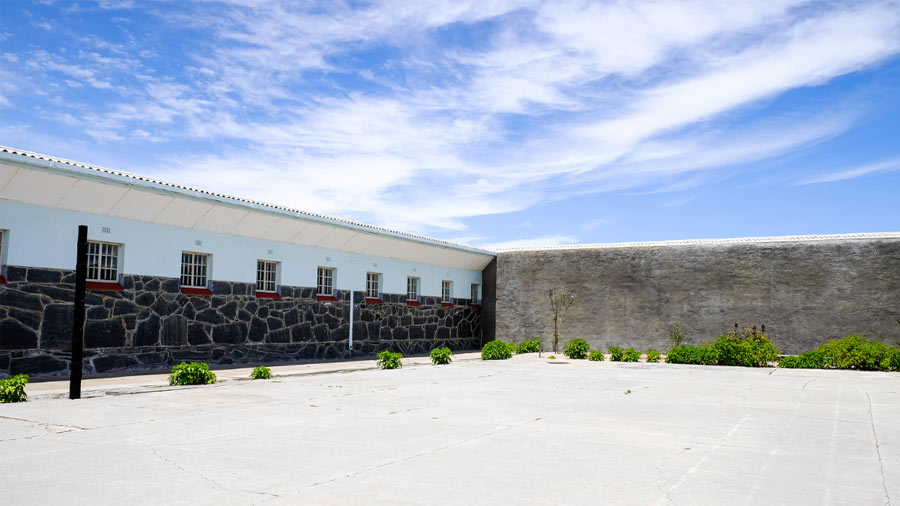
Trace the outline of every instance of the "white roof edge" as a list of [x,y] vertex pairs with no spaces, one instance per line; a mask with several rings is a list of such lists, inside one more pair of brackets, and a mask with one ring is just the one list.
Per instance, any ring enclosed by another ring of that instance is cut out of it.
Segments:
[[125,172],[0,145],[0,161],[24,164],[73,174],[86,175],[139,187],[147,190],[178,194],[180,196],[213,201],[283,216],[320,222],[374,234],[383,235],[429,245],[489,256],[497,256],[494,252],[458,243],[390,229],[346,219],[233,196],[187,186]]
[[605,243],[589,244],[575,244],[540,247],[521,247],[497,249],[497,253],[528,251],[540,251],[582,249],[609,249],[620,248],[682,246],[705,245],[752,244],[786,242],[812,242],[817,241],[889,239],[900,239],[900,232],[876,232],[874,233],[858,233],[836,234],[806,235],[777,236],[711,239],[698,239],[634,242]]

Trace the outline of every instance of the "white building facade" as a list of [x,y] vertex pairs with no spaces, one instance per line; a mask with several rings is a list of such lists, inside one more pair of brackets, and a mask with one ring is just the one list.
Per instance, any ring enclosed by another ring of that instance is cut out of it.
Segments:
[[66,374],[70,338],[77,226],[88,225],[89,250],[86,343],[89,354],[86,372],[161,368],[188,358],[222,364],[284,361],[369,355],[386,348],[409,353],[427,353],[431,348],[446,345],[456,349],[474,349],[481,345],[480,308],[483,269],[495,258],[492,252],[349,221],[232,197],[9,148],[0,150],[0,373]]

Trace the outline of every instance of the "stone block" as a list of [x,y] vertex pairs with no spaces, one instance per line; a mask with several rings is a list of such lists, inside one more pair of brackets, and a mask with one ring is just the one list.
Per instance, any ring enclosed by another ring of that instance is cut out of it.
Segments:
[[84,340],[86,348],[98,348],[121,347],[125,345],[126,339],[126,333],[124,323],[121,319],[111,319],[113,320],[93,321],[85,322]]
[[14,319],[8,318],[0,321],[0,349],[6,350],[19,349],[33,349],[37,347],[38,339],[38,335],[36,331]]
[[[189,321],[186,317],[179,315],[173,315],[163,319],[160,336],[161,345],[166,346],[183,346],[188,344],[188,325]],[[201,344],[205,344],[209,340],[204,337]]]
[[153,314],[147,319],[137,323],[133,339],[133,346],[155,346],[159,344],[160,340],[160,332],[161,324],[159,316]]
[[74,314],[74,306],[70,304],[48,304],[45,309],[43,315],[43,325],[41,333],[41,348],[47,350],[71,350],[72,329]]

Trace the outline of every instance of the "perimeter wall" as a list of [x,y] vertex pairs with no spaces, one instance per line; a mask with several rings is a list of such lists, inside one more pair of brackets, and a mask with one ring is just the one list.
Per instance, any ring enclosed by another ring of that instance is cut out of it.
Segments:
[[573,294],[577,302],[560,317],[560,343],[579,337],[589,340],[593,347],[632,346],[642,350],[653,347],[663,351],[669,347],[668,333],[677,323],[688,334],[688,343],[697,344],[733,329],[736,322],[742,327],[765,324],[769,335],[785,353],[794,354],[813,349],[828,339],[858,333],[890,343],[900,342],[900,234],[875,238],[799,239],[712,241],[697,244],[556,249],[499,253],[496,262],[496,302],[484,322],[495,322],[495,328],[484,328],[486,341],[493,334],[498,339],[517,342],[527,338],[544,338],[544,349],[549,349],[552,332],[552,318],[547,292],[550,287]]

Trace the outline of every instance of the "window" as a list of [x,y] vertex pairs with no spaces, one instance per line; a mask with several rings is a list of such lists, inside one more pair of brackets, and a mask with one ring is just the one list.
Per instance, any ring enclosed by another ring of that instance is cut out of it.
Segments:
[[407,300],[417,300],[418,294],[419,282],[419,278],[415,277],[408,277],[407,288]]
[[276,292],[276,284],[278,263],[273,261],[258,260],[257,265],[257,279],[256,290],[264,292]]
[[381,274],[369,272],[366,276],[366,298],[380,298],[380,282]]
[[452,282],[445,279],[442,283],[442,302],[451,302],[452,290]]
[[478,303],[479,299],[479,284],[472,284],[471,287],[471,301],[473,304]]
[[182,252],[182,267],[181,284],[184,287],[201,288],[207,288],[207,281],[209,258],[209,254],[199,253]]
[[88,241],[87,262],[87,272],[86,279],[93,281],[118,282],[119,258],[119,245],[117,244],[92,241]]
[[324,267],[319,267],[317,274],[317,294],[322,295],[328,295],[330,296],[334,294],[334,268]]

